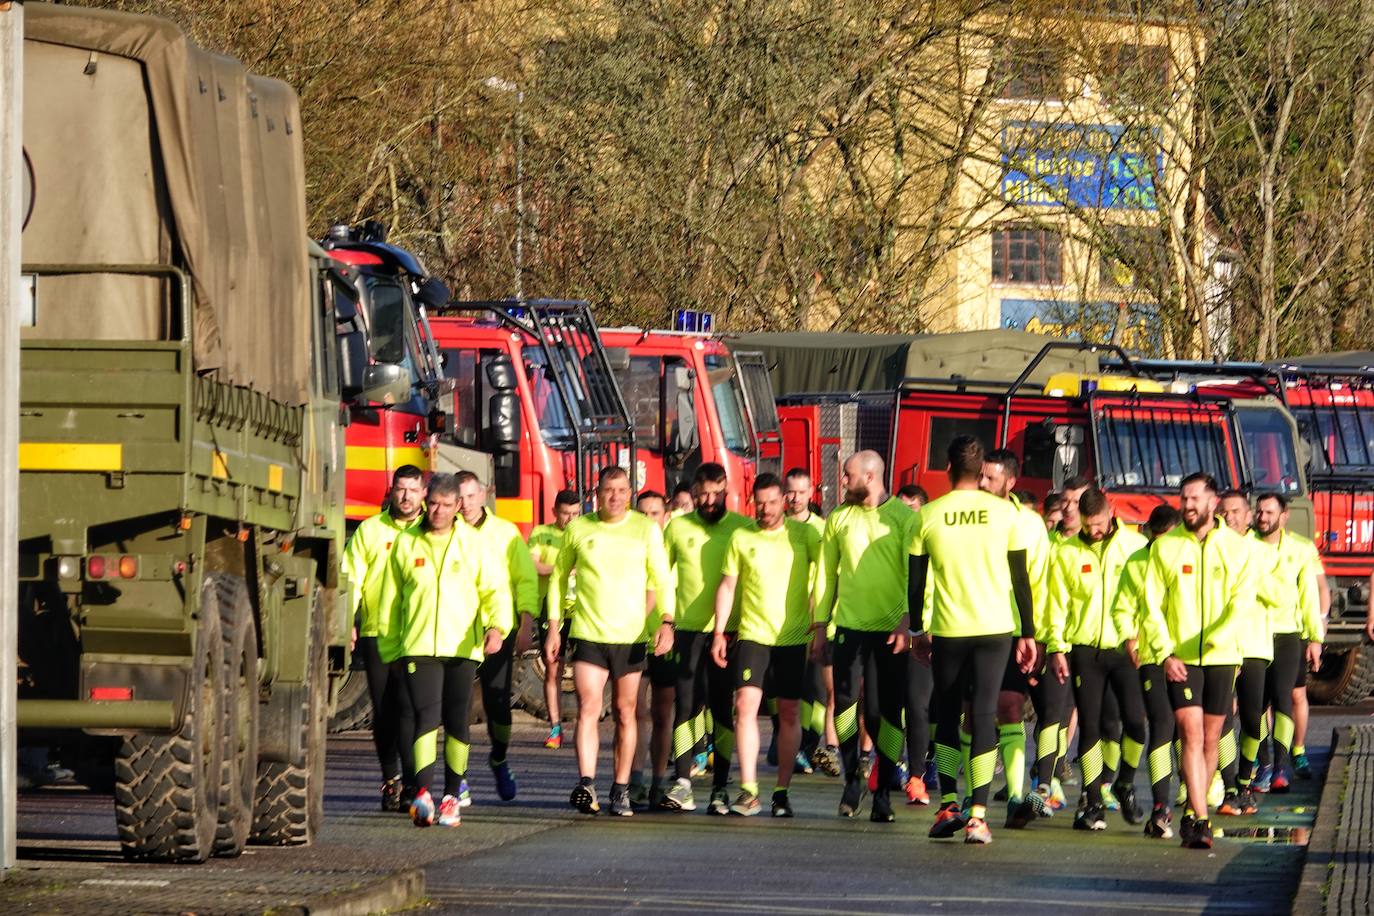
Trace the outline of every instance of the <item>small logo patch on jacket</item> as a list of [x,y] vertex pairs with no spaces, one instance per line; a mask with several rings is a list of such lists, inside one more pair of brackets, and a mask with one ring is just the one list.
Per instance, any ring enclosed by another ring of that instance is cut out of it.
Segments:
[[1091,564],[1084,564],[1081,568],[1081,572],[1085,574],[1092,572],[1093,568]]
[[1191,564],[1184,564],[1182,567],[1182,573],[1186,575],[1193,573],[1193,568]]
[[416,568],[425,566],[425,558],[420,557],[415,559],[414,565]]

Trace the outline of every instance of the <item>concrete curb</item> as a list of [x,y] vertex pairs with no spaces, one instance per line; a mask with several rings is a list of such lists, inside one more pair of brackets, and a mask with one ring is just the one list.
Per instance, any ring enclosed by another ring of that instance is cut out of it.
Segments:
[[1345,795],[1346,773],[1353,737],[1353,727],[1333,730],[1332,750],[1328,761],[1323,788],[1312,833],[1306,851],[1297,891],[1291,912],[1316,915],[1325,912],[1327,885],[1334,865],[1337,835],[1340,822],[1342,801]]
[[314,895],[296,906],[273,910],[273,914],[290,913],[313,916],[366,916],[370,914],[397,911],[422,901],[425,886],[423,872],[418,869],[405,869],[356,887]]

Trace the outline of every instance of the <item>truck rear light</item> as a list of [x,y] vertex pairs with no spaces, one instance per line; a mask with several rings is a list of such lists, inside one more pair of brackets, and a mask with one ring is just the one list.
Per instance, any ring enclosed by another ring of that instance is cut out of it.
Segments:
[[118,566],[118,572],[121,578],[131,579],[136,577],[138,573],[138,558],[134,556],[126,556],[119,557]]
[[89,692],[89,698],[93,700],[114,701],[131,701],[133,697],[133,687],[116,687],[108,686],[106,687],[92,687]]
[[104,579],[107,573],[107,561],[105,557],[96,555],[89,557],[86,562],[86,569],[87,577],[91,579]]

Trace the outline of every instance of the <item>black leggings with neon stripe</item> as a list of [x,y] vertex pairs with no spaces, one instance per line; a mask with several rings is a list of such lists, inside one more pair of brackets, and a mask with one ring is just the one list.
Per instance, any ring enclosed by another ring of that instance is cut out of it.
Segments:
[[955,802],[958,796],[957,778],[960,761],[960,722],[964,698],[971,698],[967,728],[971,737],[969,782],[971,802],[974,807],[986,806],[995,763],[997,744],[996,706],[1003,676],[1013,643],[1009,635],[933,638],[932,664],[936,702],[936,752],[942,802]]
[[466,772],[469,743],[469,713],[477,663],[469,659],[425,657],[407,657],[404,661],[410,698],[415,712],[416,726],[414,752],[416,769],[415,784],[418,789],[430,789],[436,765],[436,737],[441,723],[445,732],[445,795],[457,795]]
[[890,631],[860,631],[839,627],[833,642],[833,661],[836,729],[840,742],[845,778],[852,780],[860,777],[860,745],[858,725],[858,699],[862,687],[864,724],[878,752],[879,792],[886,792],[890,787],[904,748],[903,714],[907,699],[907,675],[908,653],[894,653],[889,642]]

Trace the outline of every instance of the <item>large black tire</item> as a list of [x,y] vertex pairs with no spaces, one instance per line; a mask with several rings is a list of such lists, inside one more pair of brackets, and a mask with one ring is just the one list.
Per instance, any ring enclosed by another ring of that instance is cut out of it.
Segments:
[[[513,659],[512,696],[512,708],[523,709],[534,716],[547,719],[547,705],[544,695],[544,678],[547,669],[541,652],[533,650]],[[578,713],[578,702],[571,671],[571,663],[565,666],[560,692],[562,721],[576,721]],[[613,693],[612,683],[608,682],[605,690],[600,718],[604,719],[611,713]]]
[[1325,705],[1351,705],[1361,702],[1374,690],[1374,646],[1356,645],[1343,652],[1339,652],[1328,649],[1323,654],[1321,671],[1308,674],[1308,695],[1310,702]]
[[259,706],[258,687],[258,642],[247,584],[241,577],[219,574],[214,577],[220,596],[223,661],[225,667],[224,744],[218,819],[213,851],[215,856],[238,857],[247,841],[252,821],[258,761]]
[[365,669],[356,665],[348,670],[340,687],[336,704],[336,710],[330,718],[328,730],[330,734],[334,734],[367,729],[371,725],[372,708]]
[[302,845],[310,843],[317,834],[323,822],[323,796],[328,715],[328,678],[327,674],[324,618],[318,589],[312,607],[311,653],[307,674],[308,690],[304,691],[304,733],[302,740],[306,749],[304,766],[274,762],[261,762],[258,767],[252,831],[249,842],[261,845]]
[[215,837],[220,792],[223,743],[222,707],[224,671],[221,641],[221,615],[217,585],[208,576],[202,589],[199,623],[183,718],[179,731],[172,735],[136,734],[123,739],[115,757],[115,811],[121,851],[128,859],[171,862],[202,862],[211,854]]

